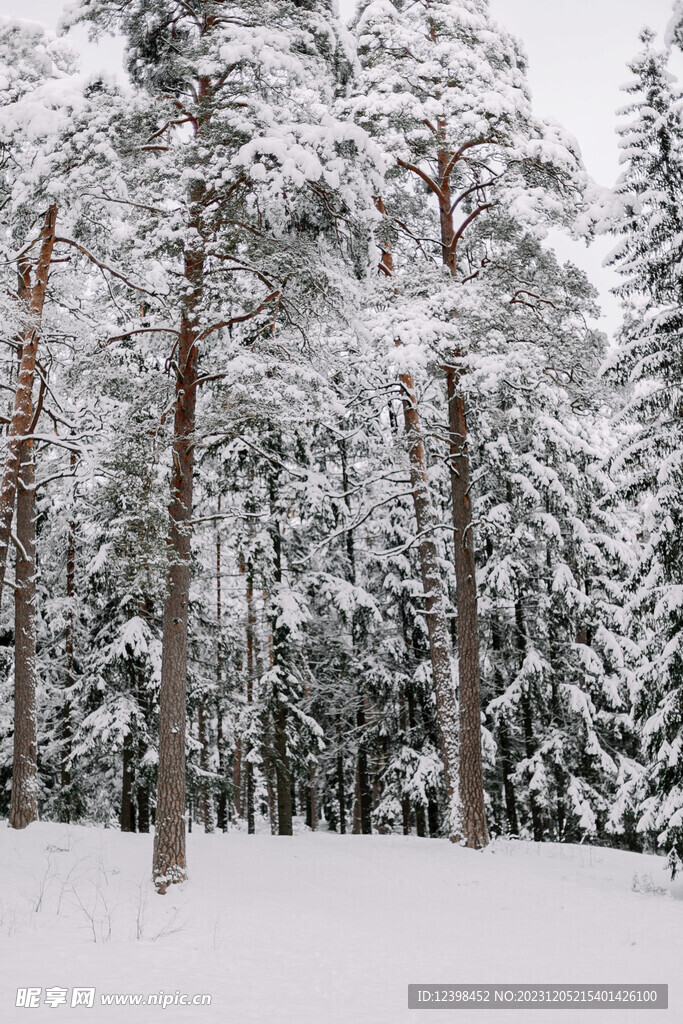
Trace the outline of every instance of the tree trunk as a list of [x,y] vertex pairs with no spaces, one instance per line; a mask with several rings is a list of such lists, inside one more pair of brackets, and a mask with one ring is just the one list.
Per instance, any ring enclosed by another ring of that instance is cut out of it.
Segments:
[[[65,659],[64,694],[60,711],[60,789],[59,818],[60,822],[70,822],[72,815],[72,805],[70,760],[72,747],[71,704],[69,694],[75,682],[74,674],[75,660],[74,625],[75,577],[76,561],[76,526],[73,515],[68,524],[66,568],[66,590],[67,606],[65,620]],[[75,474],[76,464],[76,453],[71,451],[70,462],[71,471]]]
[[[448,834],[452,841],[459,842],[461,837],[461,815],[457,776],[459,737],[458,711],[455,696],[451,663],[451,649],[442,578],[434,535],[436,521],[427,471],[427,458],[414,380],[411,373],[405,372],[399,374],[405,430],[405,439],[410,471],[413,502],[419,539],[418,550],[425,603],[440,746],[444,769],[444,777],[447,799]],[[393,276],[393,256],[389,249],[385,247],[379,268],[389,277]],[[375,202],[380,213],[386,212],[381,198]],[[394,344],[401,347],[402,341],[397,337]]]
[[[38,777],[37,764],[36,705],[36,541],[35,514],[35,471],[32,441],[25,441],[20,448],[17,502],[17,536],[15,611],[15,680],[13,765],[10,816],[10,826],[21,830],[38,817],[37,796]],[[32,401],[29,414],[32,420]]]
[[[534,734],[531,701],[531,697],[528,688],[523,691],[521,699],[525,750],[526,759],[531,761],[536,749],[536,743]],[[515,603],[516,637],[516,642],[519,658],[519,666],[521,670],[526,654],[526,632],[521,601],[518,597]],[[543,838],[543,826],[541,812],[533,790],[529,788],[529,801],[532,820],[532,828],[535,842],[541,842]]]
[[460,803],[457,780],[458,750],[458,713],[453,684],[450,642],[441,574],[434,534],[436,522],[427,473],[427,461],[413,378],[410,374],[404,373],[399,376],[403,390],[403,402],[406,438],[417,527],[420,538],[418,549],[425,600],[433,679],[435,690],[438,726],[449,812],[449,835],[453,841],[459,841],[461,836]]
[[244,809],[242,797],[242,742],[240,737],[236,742],[236,746],[233,764],[233,798],[237,817],[242,818],[244,813]]
[[19,297],[27,301],[30,323],[21,340],[20,359],[17,384],[12,413],[7,435],[7,452],[0,485],[0,601],[2,596],[16,495],[23,440],[31,429],[33,417],[33,391],[38,343],[45,297],[55,239],[57,208],[54,204],[47,210],[41,235],[41,245],[35,272],[35,283],[31,287],[30,278],[31,270],[27,260],[19,264]]
[[204,773],[208,773],[210,769],[210,727],[208,706],[206,700],[201,701],[198,712],[198,737],[200,745],[200,768],[202,773],[200,787],[200,816],[206,832],[211,834],[214,830],[213,803],[210,784]]
[[[224,832],[228,832],[228,814],[227,781],[226,777],[227,763],[223,716],[224,681],[221,651],[222,607],[222,597],[221,558],[222,554],[220,528],[220,520],[218,520],[216,531],[216,627],[217,634],[216,651],[217,702],[216,700],[218,769],[221,782],[217,804],[217,827]],[[218,511],[219,517],[221,512],[221,496],[218,495]]]
[[[458,654],[460,725],[460,759],[459,766],[463,837],[467,847],[478,849],[487,845],[488,839],[484,799],[482,759],[481,704],[477,594],[467,419],[459,372],[449,366],[446,371],[450,440],[450,467],[455,556],[456,595],[458,616]],[[440,152],[439,157],[439,207],[443,262],[455,279],[457,271],[457,245],[451,189],[452,153]]]
[[177,370],[169,533],[169,564],[163,620],[163,642],[160,699],[159,750],[156,822],[153,863],[154,882],[159,893],[165,893],[168,885],[183,881],[187,878],[185,823],[186,797],[186,737],[187,634],[191,563],[191,530],[194,460],[194,435],[196,418],[197,332],[194,308],[199,299],[199,285],[204,271],[201,256],[189,252],[186,256],[185,275],[193,291],[182,319],[177,349]]
[[[501,713],[498,723],[498,745],[500,752],[500,760],[506,809],[510,834],[514,836],[519,836],[519,828],[516,797],[512,776],[514,772],[514,764],[507,720]],[[497,616],[493,612],[491,623],[492,646],[493,656],[496,661],[494,671],[496,683],[496,693],[499,697],[504,692],[505,684],[497,659],[502,649],[500,626]]]
[[337,795],[339,811],[339,824],[340,834],[346,834],[346,802],[342,740],[341,723],[338,721],[338,743],[336,763],[337,791]]
[[[372,834],[373,793],[368,765],[368,758],[366,742],[364,734],[366,722],[364,709],[361,704],[358,708],[356,722],[359,734],[358,757],[359,802],[360,828],[362,834]],[[362,701],[362,694],[358,698]]]
[[272,835],[278,834],[277,799],[274,777],[274,772],[269,748],[270,740],[267,740],[264,744],[262,753],[263,765],[267,791],[270,831]]
[[[253,580],[253,571],[251,565],[247,566],[243,559],[240,568],[242,572],[246,572],[247,627],[246,634],[247,656],[247,672],[246,691],[250,728],[252,727],[251,710],[254,698],[253,692],[256,669],[256,617],[254,601]],[[254,792],[253,765],[251,758],[252,749],[250,740],[246,748],[246,761],[245,766],[246,788],[247,821],[249,834],[255,834]]]
[[[140,833],[149,833],[150,829],[150,790],[149,785],[145,782],[139,782],[137,788],[137,831]],[[138,743],[138,748],[137,752],[138,760],[140,766],[147,751],[145,741],[141,738]]]
[[[287,738],[287,710],[283,701],[279,698],[277,710],[274,715],[274,745],[278,816],[278,835],[293,835],[293,816],[292,777]],[[281,672],[286,670],[286,651],[288,632],[285,628],[279,627],[273,622],[273,653],[274,665]],[[273,532],[275,562],[274,569],[274,578],[277,585],[282,584],[282,559],[280,525],[275,521]]]
[[455,541],[455,567],[458,619],[458,645],[460,724],[460,788],[463,832],[466,846],[479,849],[487,845],[488,835],[484,802],[481,721],[481,693],[478,626],[478,608],[472,511],[470,491],[471,483],[464,398],[459,388],[455,370],[447,370],[447,379],[451,456],[451,473],[452,507]]
[[312,831],[317,831],[319,820],[319,809],[315,767],[312,764],[309,768],[309,795],[310,817],[310,826]]
[[123,750],[122,791],[120,818],[120,827],[122,832],[135,832],[136,825],[135,818],[135,810],[133,793],[134,775],[134,748],[132,735],[129,731],[124,739]]
[[274,719],[275,741],[275,761],[278,815],[278,834],[291,836],[293,832],[293,805],[291,789],[291,783],[292,779],[288,753],[286,732],[287,726],[287,719],[285,707],[280,705]]

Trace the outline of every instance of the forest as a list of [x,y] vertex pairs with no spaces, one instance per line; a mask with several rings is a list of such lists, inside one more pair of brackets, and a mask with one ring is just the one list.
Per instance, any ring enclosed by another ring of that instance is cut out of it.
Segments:
[[[486,0],[362,0],[350,25],[341,21],[335,0],[80,0],[67,5],[58,37],[27,21],[0,19],[0,424],[0,813],[17,830],[39,819],[154,834],[153,879],[159,894],[187,877],[186,831],[292,834],[302,830],[443,838],[479,850],[495,836],[660,853],[675,876],[683,860],[683,95],[670,63],[683,50],[683,4],[678,0],[669,24],[635,38],[617,131],[622,173],[611,190],[592,182],[573,136],[534,112],[523,45],[493,19]],[[624,319],[613,339],[602,330],[596,282],[557,256],[547,236],[559,230],[584,243],[609,235]],[[124,38],[126,73],[82,74],[68,29]]]

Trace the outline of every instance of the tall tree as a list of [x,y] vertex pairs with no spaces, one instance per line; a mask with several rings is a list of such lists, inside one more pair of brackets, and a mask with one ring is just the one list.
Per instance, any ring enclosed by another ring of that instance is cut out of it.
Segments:
[[[672,872],[677,873],[683,860],[683,619],[681,614],[683,529],[680,496],[683,485],[683,409],[680,386],[683,379],[681,259],[683,255],[681,205],[683,194],[683,118],[680,89],[668,68],[669,52],[656,48],[654,34],[647,30],[641,36],[642,50],[630,65],[632,79],[625,88],[630,98],[623,115],[628,119],[620,129],[623,171],[610,202],[596,215],[602,227],[622,237],[610,260],[622,279],[617,291],[625,305],[624,325],[608,373],[627,390],[621,421],[628,424],[616,467],[622,470],[625,493],[643,509],[645,534],[641,562],[636,578],[637,635],[642,647],[643,660],[637,671],[636,716],[644,737],[647,768],[640,781],[640,828],[667,852]],[[675,18],[670,32],[680,46],[682,38],[679,22]]]
[[[384,199],[407,262],[425,260],[426,268],[438,260],[455,285],[462,286],[482,276],[490,262],[490,253],[469,243],[479,220],[498,205],[536,225],[546,218],[568,219],[570,192],[576,200],[579,164],[570,140],[533,117],[525,74],[525,59],[516,41],[490,18],[487,0],[468,0],[456,4],[446,0],[392,0],[388,3],[362,3],[355,26],[364,73],[363,96],[355,104],[358,119],[381,141],[391,167]],[[468,300],[461,287],[449,291],[442,276],[434,273],[432,300],[424,306],[425,332],[446,385],[457,601],[460,740],[459,766],[463,840],[476,849],[488,842],[483,790],[478,602],[475,561],[466,377],[473,344],[458,328],[457,319]]]

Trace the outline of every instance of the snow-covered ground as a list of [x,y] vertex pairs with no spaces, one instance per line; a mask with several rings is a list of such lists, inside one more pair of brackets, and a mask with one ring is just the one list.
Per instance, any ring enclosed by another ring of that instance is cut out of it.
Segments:
[[[190,881],[159,898],[149,883],[152,838],[109,830],[40,823],[18,833],[0,825],[0,1022],[46,1019],[65,1022],[186,1021],[195,1024],[337,1024],[418,1024],[424,1013],[406,1010],[408,983],[669,983],[670,1010],[442,1011],[437,1020],[502,1024],[574,1024],[683,1022],[683,887],[673,887],[659,858],[588,847],[497,842],[482,854],[454,848],[448,842],[391,836],[366,837],[303,833],[290,838],[239,834],[189,835]],[[152,994],[211,994],[211,1006],[101,1006],[102,993]],[[41,988],[39,1007],[15,1007],[17,987]],[[69,1006],[73,987],[96,988],[95,1007]],[[67,1005],[46,1006],[46,989],[67,989]]]

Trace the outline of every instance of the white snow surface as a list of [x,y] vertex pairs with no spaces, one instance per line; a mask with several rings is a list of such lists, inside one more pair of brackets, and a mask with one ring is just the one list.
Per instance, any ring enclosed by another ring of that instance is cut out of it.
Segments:
[[[497,841],[482,853],[455,848],[446,841],[397,836],[346,836],[302,830],[292,838],[236,833],[188,836],[189,881],[158,897],[149,879],[153,837],[100,828],[37,823],[20,833],[0,826],[0,1019],[4,1024],[37,1019],[95,1022],[173,1021],[278,1024],[419,1024],[423,1012],[406,1010],[408,983],[644,983],[669,983],[670,1010],[442,1011],[436,1020],[484,1024],[580,1024],[652,1024],[683,1021],[683,985],[679,967],[683,942],[683,884],[670,883],[664,859],[594,847]],[[41,1005],[31,1010],[15,1006],[17,987],[96,987],[94,1008]],[[102,1006],[101,993],[152,993],[211,993],[211,1006]]]

